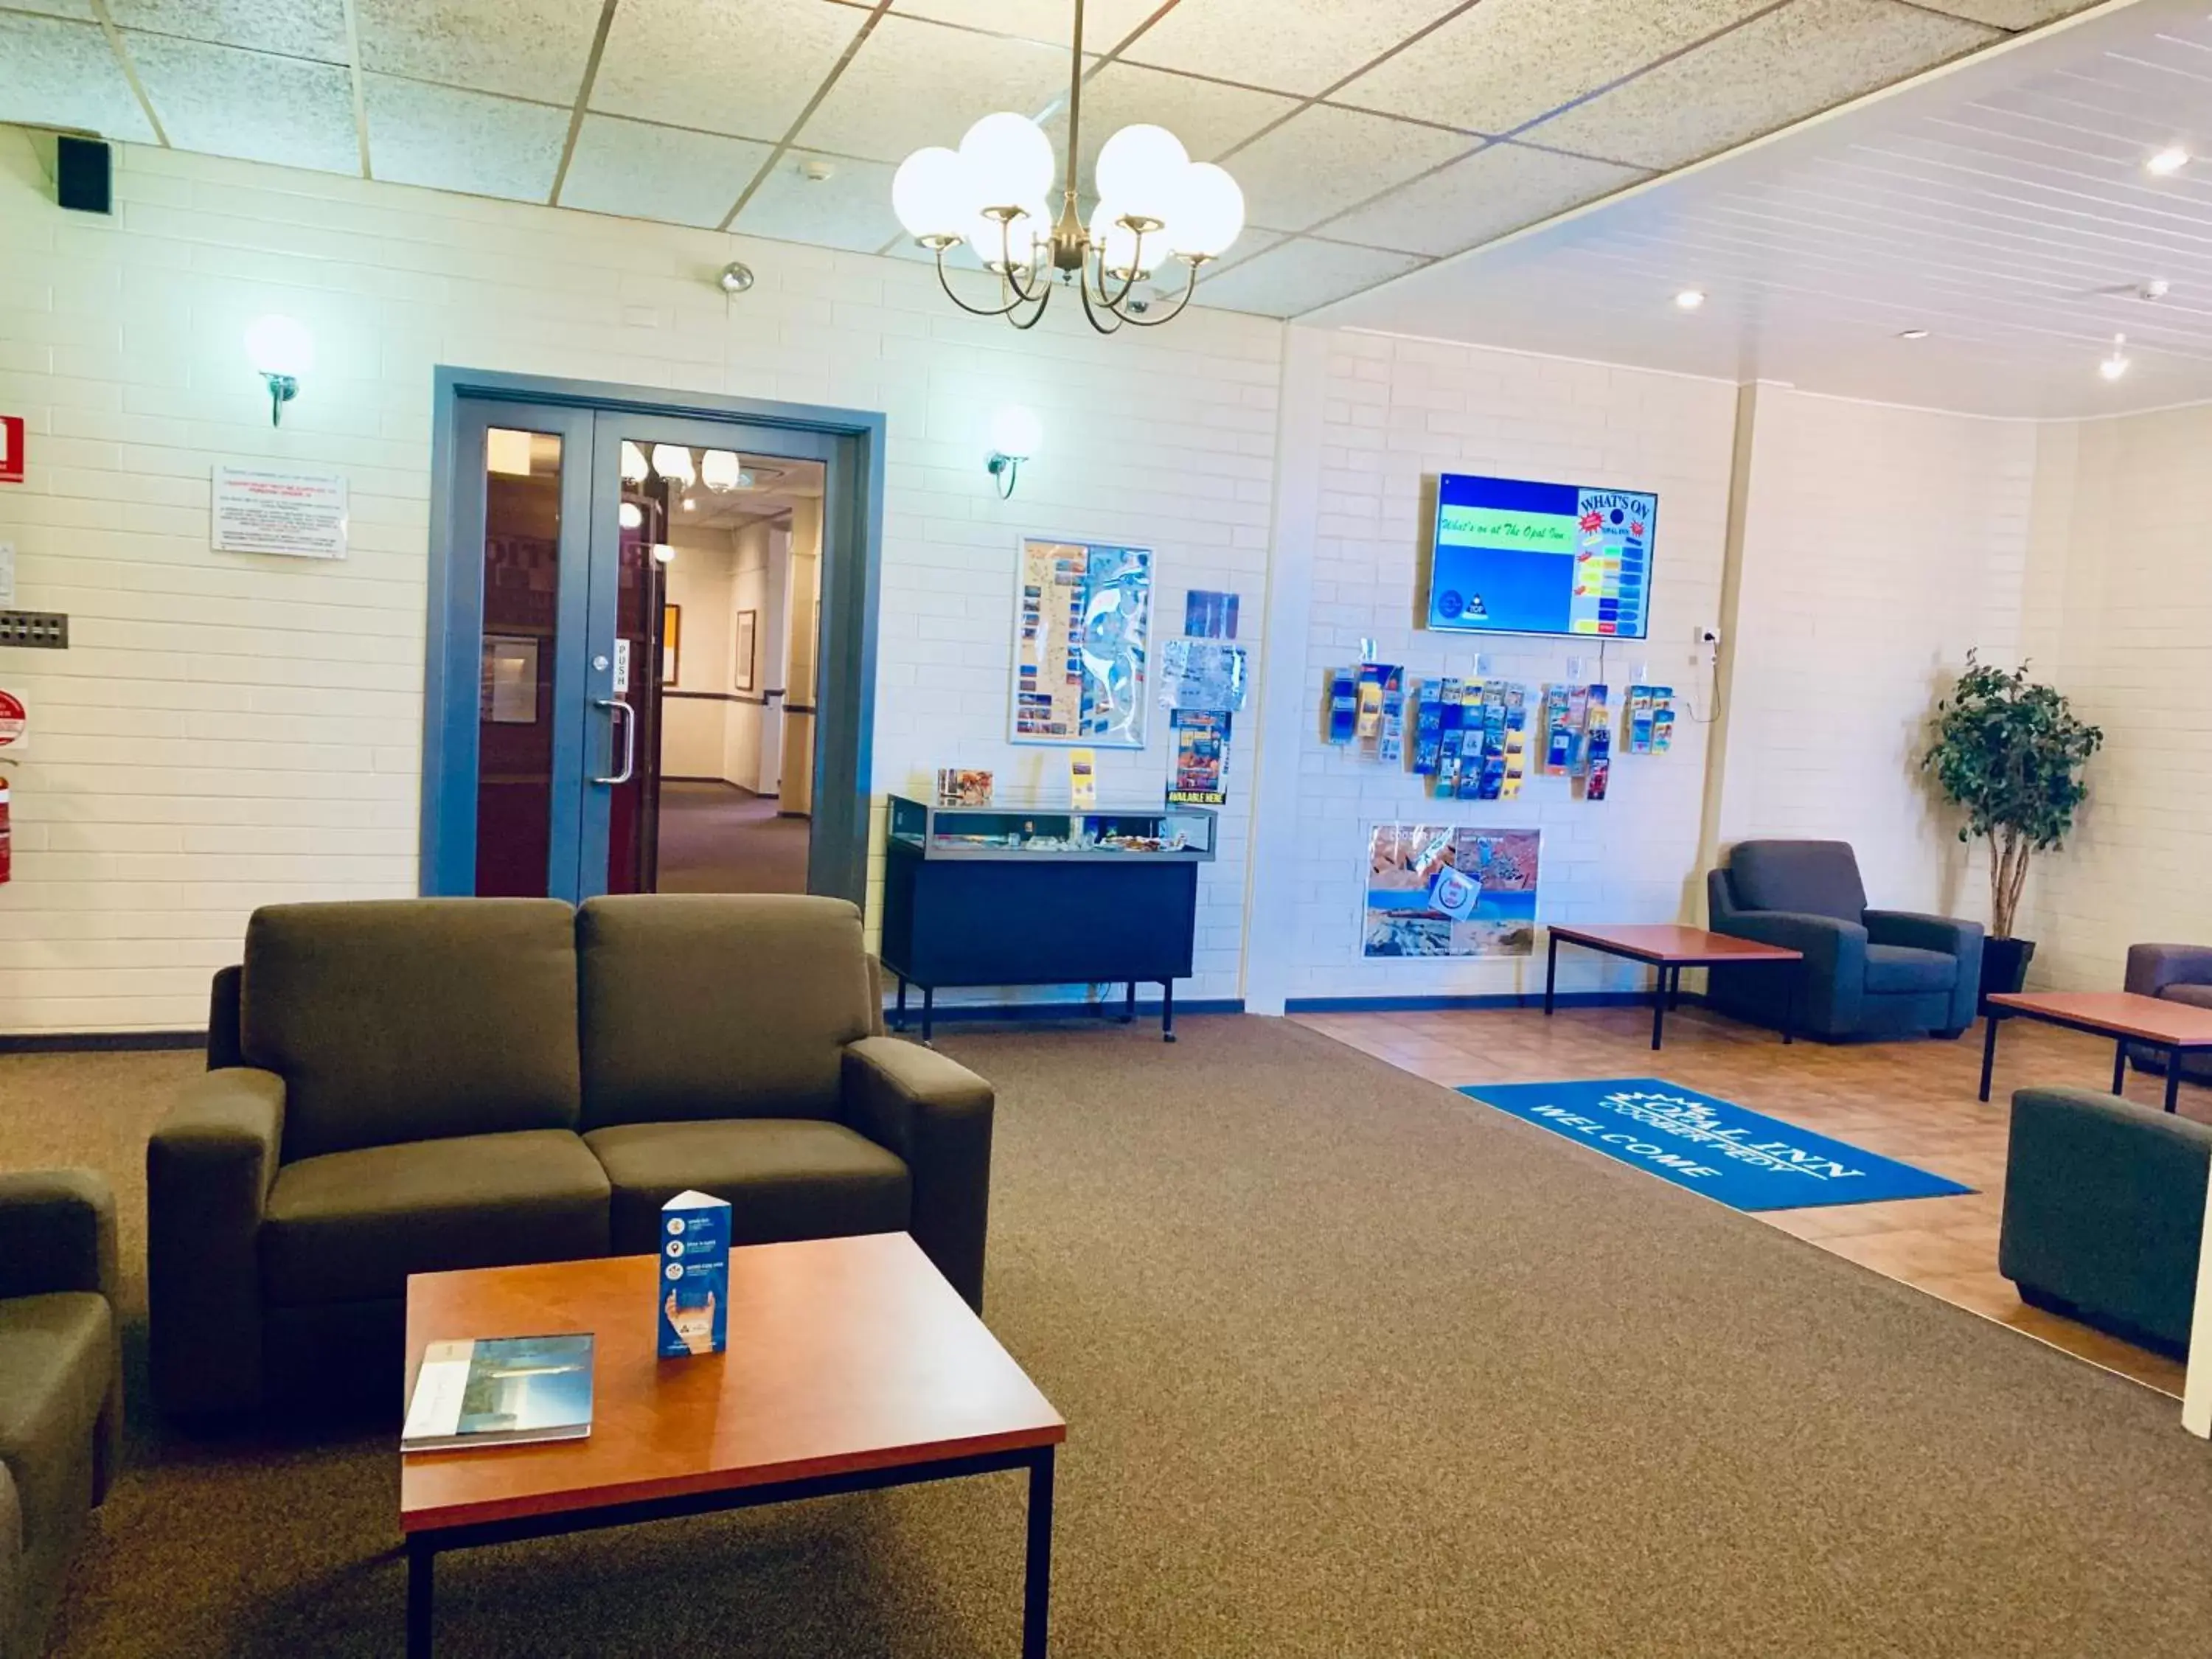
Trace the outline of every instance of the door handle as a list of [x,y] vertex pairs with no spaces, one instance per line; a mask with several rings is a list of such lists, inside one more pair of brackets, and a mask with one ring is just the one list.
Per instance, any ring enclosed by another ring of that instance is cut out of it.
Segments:
[[621,786],[629,781],[634,775],[635,754],[636,712],[623,698],[596,699],[596,706],[609,710],[611,720],[620,720],[623,734],[623,758],[619,771],[616,775],[595,777],[592,781],[601,786]]

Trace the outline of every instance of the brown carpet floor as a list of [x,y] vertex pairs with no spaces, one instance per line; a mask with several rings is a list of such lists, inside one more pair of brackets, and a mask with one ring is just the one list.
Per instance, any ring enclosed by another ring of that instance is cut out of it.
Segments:
[[[2203,1656],[2212,1651],[2212,1450],[2182,1434],[2171,1401],[1281,1021],[1192,1018],[1172,1048],[1140,1027],[955,1035],[944,1046],[998,1082],[1000,1097],[988,1318],[1072,1424],[1061,1465],[1053,1651],[1069,1659],[1288,1659],[1294,1656]],[[441,1651],[469,1656],[709,1653],[781,1659],[961,1659],[1017,1651],[1022,1497],[1017,1475],[483,1551],[441,1565]],[[61,1656],[396,1654],[404,1577],[395,1546],[396,1462],[388,1433],[325,1440],[270,1431],[198,1444],[154,1431],[137,1388],[132,1463],[76,1567],[55,1642]],[[112,1055],[0,1059],[0,1162],[93,1162],[118,1178],[129,1261],[143,1249],[139,1149],[186,1056]]]
[[779,816],[777,799],[716,782],[672,780],[662,783],[659,808],[656,888],[662,892],[709,893],[805,893],[811,820]]

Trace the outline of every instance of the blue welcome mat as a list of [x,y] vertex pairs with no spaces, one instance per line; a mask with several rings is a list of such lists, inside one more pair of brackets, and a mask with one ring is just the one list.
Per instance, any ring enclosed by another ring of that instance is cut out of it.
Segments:
[[1646,1078],[1522,1085],[1467,1085],[1458,1092],[1741,1211],[1754,1212],[1960,1194],[1973,1188],[1668,1081]]

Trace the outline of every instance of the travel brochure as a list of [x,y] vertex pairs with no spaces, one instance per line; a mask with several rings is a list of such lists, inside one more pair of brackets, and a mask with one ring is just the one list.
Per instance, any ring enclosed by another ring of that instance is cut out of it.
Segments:
[[594,1337],[589,1333],[434,1341],[428,1344],[403,1430],[402,1450],[415,1452],[546,1443],[586,1437],[592,1426]]

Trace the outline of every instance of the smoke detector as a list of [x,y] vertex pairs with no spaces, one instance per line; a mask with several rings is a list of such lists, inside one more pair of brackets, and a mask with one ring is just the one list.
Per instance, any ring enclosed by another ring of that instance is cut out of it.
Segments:
[[833,161],[815,156],[802,161],[799,168],[799,174],[810,182],[818,184],[827,182],[835,177],[836,170]]

